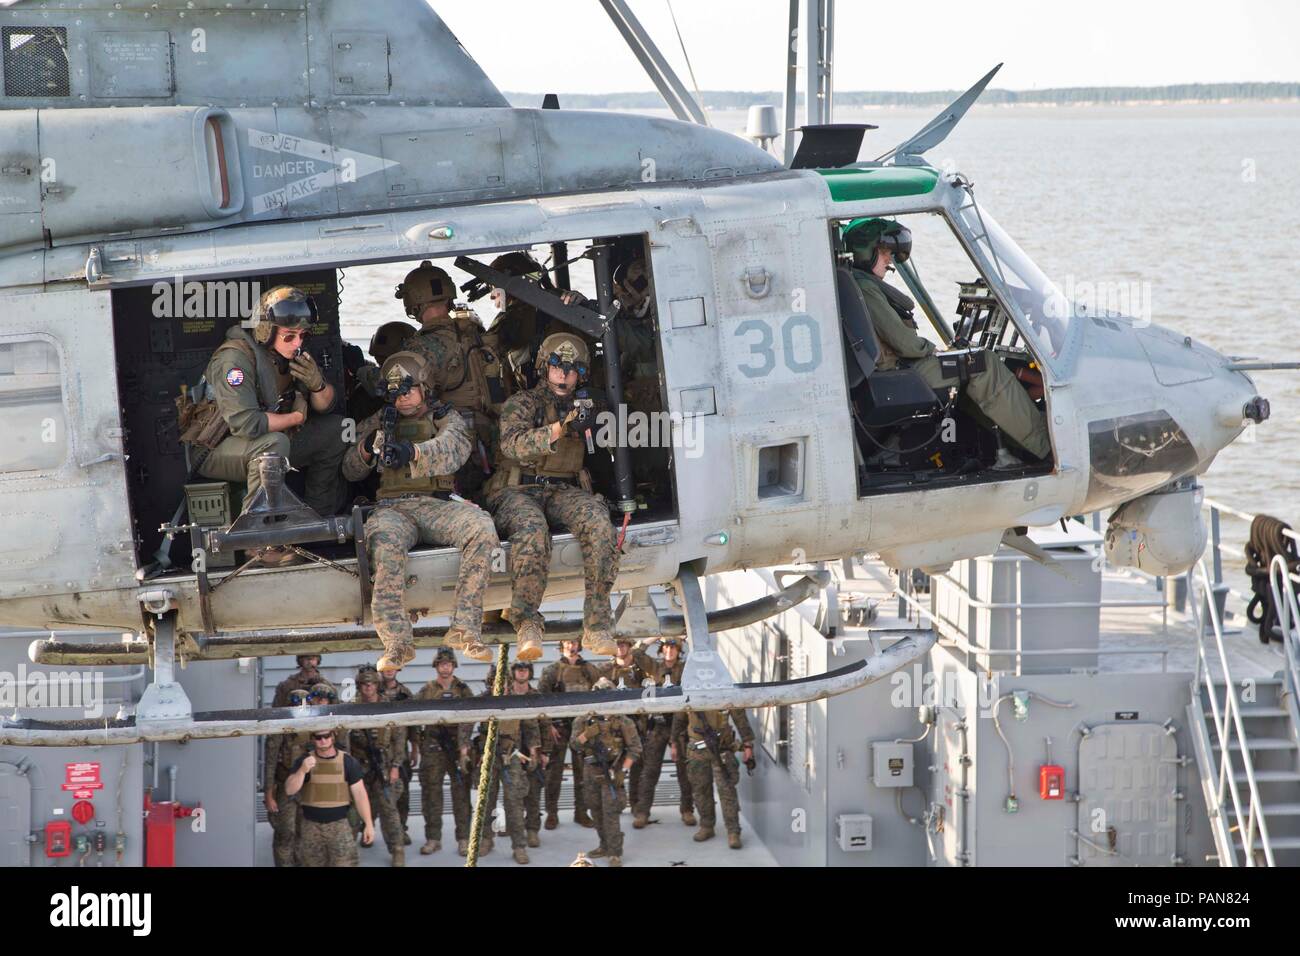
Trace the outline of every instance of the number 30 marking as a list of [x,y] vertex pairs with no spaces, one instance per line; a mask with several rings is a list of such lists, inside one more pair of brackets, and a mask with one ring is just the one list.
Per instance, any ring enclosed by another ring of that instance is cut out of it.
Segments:
[[[821,365],[822,355],[820,332],[817,322],[807,313],[789,316],[782,324],[782,357],[787,368],[793,373],[803,374],[813,371]],[[757,361],[737,366],[741,373],[750,378],[764,377],[770,374],[776,366],[773,330],[767,322],[759,319],[751,319],[738,324],[734,334],[739,337],[754,332],[759,332],[759,340],[749,342],[750,356],[757,356]],[[808,357],[802,361],[795,356],[795,331],[802,328],[806,330],[808,338]]]

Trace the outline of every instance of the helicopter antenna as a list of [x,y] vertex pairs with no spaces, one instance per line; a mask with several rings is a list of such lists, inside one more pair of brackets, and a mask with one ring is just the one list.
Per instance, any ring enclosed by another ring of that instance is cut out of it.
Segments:
[[877,158],[874,163],[881,163],[893,157],[895,165],[923,165],[921,158],[925,152],[942,142],[951,132],[982,93],[995,74],[1000,70],[1003,64],[999,63],[975,84],[909,139]]
[[633,13],[625,0],[600,0],[601,5],[676,117],[680,120],[698,123],[705,126],[709,125],[700,105],[687,89]]

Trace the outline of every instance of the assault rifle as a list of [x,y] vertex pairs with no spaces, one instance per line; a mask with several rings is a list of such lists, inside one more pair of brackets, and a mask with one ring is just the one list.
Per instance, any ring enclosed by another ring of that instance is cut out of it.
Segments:
[[[611,797],[617,800],[618,795],[612,771],[614,760],[608,748],[598,735],[590,740],[593,756],[605,779],[610,790]],[[589,720],[588,727],[594,725],[595,721]]]

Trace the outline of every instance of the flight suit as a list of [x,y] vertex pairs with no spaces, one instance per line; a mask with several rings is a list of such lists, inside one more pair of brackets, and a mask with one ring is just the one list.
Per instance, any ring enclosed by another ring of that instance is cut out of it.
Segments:
[[[632,721],[624,716],[594,716],[574,721],[574,740],[575,752],[584,764],[583,786],[585,802],[589,808],[600,837],[600,849],[607,856],[622,857],[623,839],[619,817],[625,805],[622,762],[629,755],[635,760],[642,756],[641,742]],[[607,764],[601,767],[602,756]]]
[[389,781],[392,768],[399,768],[406,755],[407,727],[385,727],[351,731],[348,737],[350,754],[361,764],[372,813],[379,816],[385,843],[390,853],[402,853],[404,846],[402,828],[397,803],[404,786],[399,774],[397,781]]
[[[630,658],[625,661],[615,657],[599,666],[600,673],[617,687],[621,680],[627,689],[641,688],[646,681],[656,682],[657,665],[641,648],[635,648]],[[632,718],[643,747],[643,759],[636,762],[627,775],[626,803],[632,806],[636,803],[643,771],[644,751],[646,740],[647,718],[643,714]]]
[[[682,815],[687,816],[693,812],[694,806],[691,783],[687,775],[686,753],[687,749],[685,736],[674,737],[674,714],[652,714],[644,717],[643,757],[639,788],[636,792],[633,807],[634,816],[649,816],[652,807],[665,755],[674,739],[677,743],[676,769],[679,787],[679,808]],[[675,687],[680,684],[686,661],[680,655],[670,668],[664,661],[656,661],[656,683],[662,687],[668,679]]]
[[[853,276],[863,294],[881,350],[877,368],[886,371],[902,366],[914,369],[938,395],[958,382],[943,377],[934,343],[920,336],[911,315],[912,299],[866,272],[854,268]],[[1051,447],[1044,413],[1037,407],[1011,371],[993,353],[988,353],[986,370],[971,375],[964,391],[967,398],[976,404],[984,415],[1027,451],[1041,459],[1050,456]]]
[[[443,779],[449,777],[454,823],[454,834],[457,841],[470,839],[470,811],[469,782],[460,767],[460,749],[470,744],[471,726],[466,724],[451,725],[427,725],[419,729],[420,766],[418,771],[422,790],[422,812],[424,817],[426,841],[442,841]],[[454,677],[446,688],[436,681],[427,682],[417,695],[418,700],[455,699],[473,698],[474,694],[466,683]]]
[[[410,840],[407,836],[410,801],[410,782],[414,773],[410,756],[410,745],[415,742],[414,736],[408,731],[408,750],[400,769],[403,784],[403,788],[398,801],[398,809],[404,836],[404,843]],[[381,683],[380,688],[380,696],[383,701],[394,702],[414,699],[414,693],[398,680],[391,689]]]
[[[725,711],[678,712],[674,717],[674,737],[686,736],[686,756],[687,772],[702,829],[714,829],[716,822],[714,799],[715,784],[725,826],[728,834],[740,834],[738,787],[740,767],[735,753],[745,745],[753,743],[754,736],[744,709]],[[732,729],[732,722],[741,736],[738,743]]]
[[512,593],[510,620],[517,628],[524,619],[544,625],[539,609],[549,576],[552,543],[551,525],[567,528],[579,542],[583,556],[585,585],[584,630],[609,632],[613,624],[609,597],[618,569],[617,537],[605,500],[582,486],[589,485],[583,464],[586,448],[583,439],[565,433],[551,446],[548,426],[562,419],[554,396],[545,383],[510,397],[501,415],[496,472],[487,487],[486,503],[494,516],[501,536],[510,538]]
[[[513,720],[499,719],[497,723],[496,759],[491,762],[487,790],[479,794],[479,800],[486,800],[486,818],[490,821],[495,813],[499,786],[503,791],[506,828],[511,840],[512,849],[527,849],[526,801],[529,793],[533,767],[531,761],[522,760],[520,754],[530,757],[534,748],[540,745],[538,720]],[[490,687],[479,696],[493,697]],[[487,726],[486,722],[482,725],[483,737],[486,742]]]
[[[551,723],[553,731],[543,738],[543,748],[550,755],[546,771],[545,802],[548,815],[558,814],[558,805],[566,754],[569,750],[573,718],[554,718]],[[563,657],[545,668],[537,688],[541,694],[564,693],[577,693],[589,691],[601,676],[597,666],[586,661],[580,655],[576,664]],[[575,817],[579,819],[587,814],[585,795],[582,788],[583,762],[574,755],[573,766]]]
[[[306,423],[290,432],[269,432],[267,412],[292,411],[292,392],[307,395],[288,373],[288,362],[268,348],[257,344],[243,327],[235,326],[227,331],[226,341],[213,353],[204,376],[220,414],[231,432],[201,460],[197,473],[209,479],[246,483],[246,493],[241,509],[247,507],[261,483],[255,458],[268,452],[286,457],[293,468],[302,472],[305,478],[304,502],[323,516],[336,515],[343,503],[345,488],[339,468],[347,447],[343,439],[343,418],[338,414],[320,414],[308,408]],[[195,448],[191,455],[202,455],[204,450]]]
[[[374,578],[371,618],[388,655],[412,645],[412,625],[404,603],[408,552],[418,543],[452,546],[460,550],[459,574],[451,623],[463,629],[466,639],[476,641],[481,634],[483,593],[489,580],[491,555],[500,546],[492,519],[485,511],[471,504],[446,500],[454,486],[451,476],[469,454],[473,435],[463,420],[452,411],[436,419],[432,411],[399,419],[396,438],[414,441],[421,457],[404,468],[383,470],[377,495],[380,500],[365,525],[367,548]],[[381,420],[374,415],[357,427],[357,440],[343,460],[343,475],[350,481],[360,481],[377,465],[378,455],[368,464],[361,457],[360,448],[369,443]]]

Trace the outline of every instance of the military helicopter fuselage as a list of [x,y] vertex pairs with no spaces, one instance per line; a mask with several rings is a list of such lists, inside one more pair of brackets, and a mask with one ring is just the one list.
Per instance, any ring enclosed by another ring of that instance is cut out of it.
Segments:
[[[995,550],[1008,532],[1103,508],[1121,508],[1111,554],[1161,555],[1167,570],[1197,548],[1200,475],[1261,408],[1253,381],[1228,358],[1175,332],[1120,316],[1088,314],[1061,298],[958,177],[918,163],[793,170],[736,136],[677,121],[607,113],[511,108],[424,3],[379,0],[363,5],[326,2],[271,11],[250,3],[18,4],[4,11],[6,95],[0,99],[0,472],[0,626],[139,630],[159,606],[175,607],[181,632],[269,630],[365,622],[353,562],[248,571],[210,591],[206,623],[197,575],[185,569],[141,580],[148,555],[135,514],[147,498],[178,499],[181,482],[138,470],[141,448],[166,436],[127,430],[122,413],[130,374],[118,349],[129,326],[152,318],[126,307],[133,289],[169,296],[179,281],[214,289],[252,277],[331,273],[343,267],[468,256],[484,261],[501,251],[620,237],[643,243],[651,272],[662,407],[672,415],[671,512],[631,523],[616,588],[628,590],[674,581],[683,565],[705,574],[878,552],[895,568],[931,568]],[[987,289],[986,349],[1040,375],[1052,459],[1023,469],[873,476],[854,418],[842,319],[840,225],[860,217],[937,216],[952,232]],[[431,615],[449,611],[459,559],[455,550],[428,548],[410,556],[407,604]],[[576,541],[557,535],[548,599],[582,594],[582,561]],[[509,574],[497,569],[485,606],[509,606]],[[1141,503],[1126,524],[1121,505]],[[32,36],[11,48],[14,29]]]

